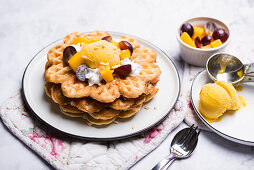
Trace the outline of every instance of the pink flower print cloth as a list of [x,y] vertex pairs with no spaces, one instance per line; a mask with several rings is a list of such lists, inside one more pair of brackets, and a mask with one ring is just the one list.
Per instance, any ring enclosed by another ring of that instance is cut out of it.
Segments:
[[57,133],[52,131],[32,117],[31,117],[29,112],[25,109],[20,91],[15,96],[11,97],[2,104],[0,115],[4,123],[12,133],[44,159],[56,169],[113,169],[125,169],[129,168],[157,147],[167,136],[170,132],[182,122],[185,116],[187,105],[184,100],[182,102],[180,97],[175,106],[164,121],[160,125],[141,135],[123,140],[119,141],[114,141],[105,143],[101,142],[93,142],[75,139],[67,136],[63,137]]

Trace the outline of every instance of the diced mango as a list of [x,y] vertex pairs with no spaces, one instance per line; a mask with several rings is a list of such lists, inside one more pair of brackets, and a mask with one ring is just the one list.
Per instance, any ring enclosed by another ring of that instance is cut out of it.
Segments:
[[196,47],[194,42],[189,35],[185,32],[183,32],[181,36],[181,40],[185,43],[193,47]]
[[84,64],[86,60],[86,58],[83,51],[79,51],[81,52],[78,52],[71,57],[68,62],[70,67],[75,71],[77,70],[75,69],[77,69],[79,65]]
[[131,54],[130,50],[128,49],[124,50],[121,51],[119,57],[120,55],[121,60],[124,60],[126,58],[130,58]]
[[212,48],[211,44],[201,47],[203,49],[208,49]]
[[192,37],[193,40],[197,39],[196,38],[196,37],[200,37],[201,40],[206,34],[205,31],[203,27],[194,26],[193,29],[194,27],[194,33]]
[[87,44],[94,42],[102,40],[100,39],[87,39],[80,37],[78,37],[71,43],[77,45],[78,43],[82,43]]
[[111,70],[110,71],[110,66],[108,65],[102,65],[98,67],[100,68],[99,69],[101,76],[102,74],[102,78],[107,82],[111,82],[113,80],[113,76]]
[[210,43],[211,47],[214,48],[219,46],[223,44],[222,43],[220,39],[218,39]]

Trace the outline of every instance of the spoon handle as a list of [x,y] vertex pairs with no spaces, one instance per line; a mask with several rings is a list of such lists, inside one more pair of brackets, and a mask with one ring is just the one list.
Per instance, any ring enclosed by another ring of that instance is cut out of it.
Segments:
[[254,72],[254,63],[249,63],[251,64],[245,64],[244,67],[244,74],[248,75],[249,74],[253,74]]
[[170,155],[161,160],[152,170],[166,170],[167,169],[170,164],[171,166],[171,164],[176,158],[172,155],[174,154],[170,154]]

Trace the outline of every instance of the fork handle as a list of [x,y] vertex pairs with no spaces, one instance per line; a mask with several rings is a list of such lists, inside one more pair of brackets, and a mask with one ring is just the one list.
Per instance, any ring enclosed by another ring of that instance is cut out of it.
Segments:
[[170,154],[170,155],[161,160],[152,170],[166,170],[176,158],[172,155],[174,154]]

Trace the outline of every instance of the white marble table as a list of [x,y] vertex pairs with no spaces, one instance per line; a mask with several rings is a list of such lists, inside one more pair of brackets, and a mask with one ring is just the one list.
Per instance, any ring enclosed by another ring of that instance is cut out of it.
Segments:
[[[0,47],[1,51],[0,70],[1,88],[0,103],[20,89],[23,71],[30,60],[38,51],[51,42],[62,37],[66,34],[73,31],[78,31],[83,32],[97,29],[124,32],[138,36],[152,42],[163,50],[174,60],[181,75],[183,68],[183,62],[179,59],[178,52],[178,45],[175,37],[176,31],[181,21],[191,17],[200,16],[205,16],[218,17],[230,24],[232,33],[236,37],[243,38],[254,34],[254,1],[248,0],[233,0],[229,1],[225,0],[210,1],[196,0],[189,1],[179,0],[170,1],[166,0],[155,1],[151,0],[143,0],[119,1],[113,0],[103,1],[96,0],[90,1],[86,0],[64,1],[59,0],[41,1],[32,0],[28,1],[15,0],[1,1],[0,10]],[[177,161],[171,165],[170,169],[192,169],[201,170],[205,169],[209,170],[220,169],[254,169],[254,147],[244,146],[230,142],[213,133],[207,132],[202,132],[200,136],[198,145],[195,151],[191,157],[185,160]],[[0,134],[1,138],[0,143],[0,169],[16,170],[21,169],[53,169],[48,164],[18,140],[5,128],[1,121],[0,126]],[[179,127],[174,130],[161,145],[146,157],[131,168],[134,170],[152,168],[158,161],[169,153],[169,146],[172,139],[175,134],[186,125],[183,122]]]

